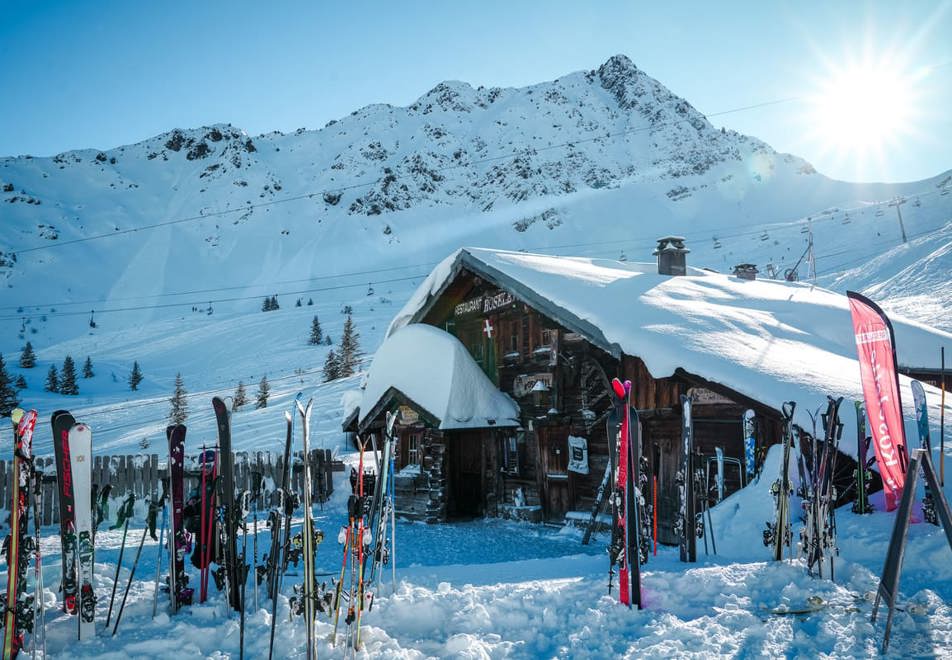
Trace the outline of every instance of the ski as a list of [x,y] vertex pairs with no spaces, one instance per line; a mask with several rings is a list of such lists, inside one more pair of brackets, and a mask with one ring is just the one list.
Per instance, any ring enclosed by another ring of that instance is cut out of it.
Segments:
[[[316,596],[315,567],[315,534],[311,504],[311,493],[309,431],[312,402],[310,399],[304,407],[296,400],[297,411],[301,418],[304,467],[303,465],[303,497],[304,523],[302,532],[303,544],[304,579],[302,593],[305,624],[307,660],[316,660],[317,654],[316,641],[314,635]],[[359,629],[355,648],[359,648]]]
[[61,587],[63,594],[63,611],[70,614],[76,614],[76,598],[77,592],[75,567],[76,547],[74,512],[74,491],[69,452],[69,431],[75,423],[73,416],[67,411],[60,410],[53,413],[51,421],[56,470],[59,510],[59,517],[62,566]]
[[793,401],[782,404],[783,429],[782,433],[783,453],[780,474],[770,489],[775,501],[775,519],[773,523],[768,522],[763,535],[764,546],[772,547],[774,560],[779,561],[783,559],[783,547],[790,547],[792,540],[792,533],[790,515],[790,497],[792,493],[789,476],[790,453],[794,442],[794,433],[793,416],[796,405]]
[[225,582],[227,586],[229,604],[235,611],[240,611],[242,607],[240,591],[240,578],[237,552],[234,466],[231,442],[230,415],[230,408],[222,398],[213,396],[212,403],[216,418],[219,442],[221,479],[220,484],[220,502],[223,520],[224,543],[223,552]]
[[868,500],[868,487],[871,476],[867,457],[869,446],[866,427],[866,413],[864,403],[858,400],[854,402],[857,419],[857,467],[855,472],[856,496],[852,506],[852,512],[862,514],[871,513],[873,509]]
[[[640,564],[642,549],[640,540],[641,524],[638,508],[638,492],[640,468],[640,456],[637,445],[637,438],[632,436],[632,421],[630,407],[630,381],[623,382],[616,378],[611,382],[614,408],[613,418],[618,420],[617,465],[614,487],[614,511],[613,540],[610,551],[612,563],[618,563],[619,587],[619,600],[623,605],[641,607],[640,580]],[[615,439],[609,438],[610,444]]]
[[755,432],[756,428],[755,413],[753,410],[749,409],[745,411],[743,418],[744,449],[746,481],[749,483],[754,479],[757,474],[756,469],[756,437]]
[[191,538],[184,525],[184,467],[186,427],[182,425],[169,425],[166,430],[169,448],[169,472],[171,503],[171,512],[168,544],[170,557],[169,570],[170,604],[172,614],[176,613],[180,606],[192,604],[193,589],[188,587],[188,578],[185,567],[185,555],[189,552],[191,545]]
[[78,636],[81,641],[95,636],[95,606],[96,600],[93,581],[94,566],[93,561],[93,516],[91,498],[92,434],[90,428],[84,424],[78,423],[71,428],[68,435],[71,470],[74,487],[74,504],[75,526],[77,541],[77,572],[79,593],[78,614]]
[[25,412],[16,408],[10,415],[14,425],[13,470],[11,484],[10,530],[6,545],[6,556],[8,571],[3,622],[4,627],[3,658],[14,658],[23,647],[24,633],[28,631],[32,633],[37,623],[34,619],[34,600],[27,591],[27,580],[28,566],[34,543],[28,532],[29,524],[29,500],[32,489],[32,443],[37,417],[36,411]]
[[[931,455],[931,445],[926,396],[922,384],[917,380],[912,380],[911,387],[913,393],[920,447]],[[924,488],[922,507],[923,518],[928,522],[934,525],[940,525],[939,520],[936,512],[934,498],[927,483]]]
[[697,553],[696,544],[696,503],[694,470],[694,441],[693,434],[692,401],[687,395],[681,395],[682,415],[681,465],[677,475],[679,495],[679,515],[675,525],[675,533],[679,538],[679,552],[681,561],[691,563],[696,562]]
[[273,657],[274,636],[277,617],[277,600],[280,589],[282,573],[282,523],[286,515],[288,526],[290,525],[290,515],[293,510],[293,506],[288,510],[289,501],[288,493],[290,485],[290,463],[291,446],[293,435],[293,417],[290,412],[285,411],[286,431],[286,438],[282,466],[281,483],[277,493],[277,503],[269,514],[269,524],[271,536],[271,542],[265,569],[269,596],[272,602],[269,654],[269,660]]

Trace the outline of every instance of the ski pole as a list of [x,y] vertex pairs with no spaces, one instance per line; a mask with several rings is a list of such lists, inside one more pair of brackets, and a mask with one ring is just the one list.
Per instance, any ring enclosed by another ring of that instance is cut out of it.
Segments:
[[139,558],[141,554],[145,538],[148,533],[148,529],[144,529],[138,547],[126,586],[124,592],[122,600],[117,615],[117,619],[114,626],[112,634],[113,638],[115,636],[118,628],[130,588],[132,583]]
[[[206,536],[205,532],[207,515],[206,506],[206,470],[204,465],[206,448],[203,443],[202,448],[200,468],[201,472],[200,521],[200,544],[204,544]],[[205,573],[207,569],[202,560],[202,566],[200,566],[200,582],[199,586],[200,596],[200,603],[204,603],[206,599],[205,584]],[[200,553],[201,559],[204,559],[205,551],[204,545],[202,545]]]
[[161,576],[162,560],[164,555],[163,551],[163,547],[165,540],[165,533],[168,515],[168,511],[163,495],[162,508],[162,519],[160,533],[159,543],[157,547],[157,562],[152,617],[156,616],[160,580]]
[[33,494],[34,524],[36,541],[35,558],[34,632],[31,636],[31,657],[36,658],[37,647],[41,644],[44,660],[47,656],[46,651],[45,626],[45,606],[43,600],[44,592],[42,568],[42,559],[40,543],[41,537],[40,505],[42,495],[41,488],[42,472],[36,470],[35,465],[31,461],[31,469],[33,473]]
[[131,493],[117,512],[117,523],[109,529],[116,529],[120,524],[124,524],[123,535],[121,543],[119,557],[117,563],[113,586],[111,594],[109,607],[105,626],[108,629],[110,623],[119,575],[121,568],[128,528],[129,521],[132,516],[135,496]]

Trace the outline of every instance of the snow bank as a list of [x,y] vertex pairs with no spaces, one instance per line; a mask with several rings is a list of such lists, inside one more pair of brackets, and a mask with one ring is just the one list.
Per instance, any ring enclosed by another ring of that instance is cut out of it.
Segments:
[[390,336],[376,353],[367,378],[367,383],[360,405],[361,423],[391,388],[395,388],[441,422],[440,429],[485,428],[491,426],[518,426],[519,408],[512,399],[498,390],[474,361],[464,346],[453,336],[437,328],[422,324],[414,324],[404,328]]

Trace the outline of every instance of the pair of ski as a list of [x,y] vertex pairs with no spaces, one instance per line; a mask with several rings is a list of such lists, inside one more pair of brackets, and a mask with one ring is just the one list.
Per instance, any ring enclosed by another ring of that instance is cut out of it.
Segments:
[[631,406],[631,382],[614,378],[611,384],[613,409],[610,414],[608,444],[609,448],[610,478],[613,489],[610,497],[613,523],[610,547],[609,592],[611,592],[614,567],[618,565],[619,587],[619,601],[629,607],[635,606],[641,610],[643,606],[640,565],[647,560],[648,536],[643,529],[650,518],[646,513],[642,490],[641,468],[642,464],[640,426],[636,413]]
[[779,478],[771,486],[770,491],[775,501],[775,518],[773,522],[768,521],[763,534],[764,545],[771,548],[774,560],[779,561],[783,559],[784,546],[788,549],[789,554],[792,541],[792,528],[790,514],[790,500],[793,490],[789,476],[791,450],[794,445],[794,428],[793,419],[796,403],[791,401],[782,404],[782,417],[783,429],[782,433],[783,453]]
[[[36,482],[37,476],[33,468],[32,441],[37,419],[36,410],[25,412],[21,409],[14,409],[11,414],[13,424],[14,442],[12,493],[10,512],[10,533],[5,543],[8,578],[6,595],[2,596],[3,612],[3,658],[15,658],[24,645],[24,632],[30,631],[34,656],[40,641],[36,632],[40,631],[45,654],[43,592],[39,545],[40,540]],[[27,588],[28,565],[32,555],[34,559],[36,574],[35,591],[33,595],[29,594]],[[35,537],[29,537],[29,518],[32,498],[35,529]]]
[[839,442],[844,427],[839,418],[839,409],[843,398],[828,397],[827,410],[821,416],[824,433],[823,441],[818,440],[815,428],[813,440],[810,444],[813,455],[808,457],[806,443],[800,442],[800,454],[801,493],[803,512],[803,526],[801,532],[800,550],[806,559],[808,573],[822,578],[824,560],[829,558],[830,576],[834,580],[834,557],[838,551],[836,545],[835,503],[838,497],[834,481]]
[[271,528],[271,542],[266,571],[270,598],[272,602],[272,611],[269,650],[269,659],[273,657],[275,632],[277,617],[277,599],[291,551],[291,524],[295,501],[290,486],[290,474],[291,446],[293,441],[295,412],[300,418],[302,426],[303,462],[303,496],[304,522],[301,534],[301,549],[304,577],[296,598],[305,621],[306,652],[308,660],[317,659],[317,648],[314,630],[316,614],[320,606],[315,573],[315,557],[317,546],[324,536],[314,527],[311,496],[310,451],[310,423],[312,399],[305,405],[301,402],[302,394],[295,396],[294,411],[285,411],[286,439],[281,489],[278,506],[269,515],[269,524]]
[[[365,495],[364,457],[368,441],[358,438],[359,450],[358,468],[351,475],[352,493],[348,501],[348,526],[341,530],[337,540],[343,543],[343,554],[340,574],[336,585],[332,603],[334,626],[330,639],[331,645],[335,645],[341,610],[344,598],[349,602],[345,622],[348,627],[348,643],[356,650],[359,646],[359,629],[364,606],[363,599],[363,569],[365,544],[370,542],[369,535],[365,535],[368,504]],[[350,567],[350,586],[346,591],[344,587],[348,563]]]
[[78,636],[81,641],[95,636],[95,610],[96,598],[93,586],[93,544],[94,526],[93,522],[91,472],[92,468],[92,431],[87,425],[77,422],[68,411],[55,411],[51,419],[59,498],[64,604],[64,611],[71,614],[78,614]]

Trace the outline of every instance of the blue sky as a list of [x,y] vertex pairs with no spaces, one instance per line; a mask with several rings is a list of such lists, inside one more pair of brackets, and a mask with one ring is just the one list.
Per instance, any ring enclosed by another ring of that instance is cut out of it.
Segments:
[[[805,157],[824,173],[841,179],[899,181],[926,178],[952,166],[952,2],[780,2],[670,3],[618,2],[311,2],[35,2],[0,0],[0,155],[51,155],[71,148],[110,148],[172,129],[228,121],[251,133],[316,127],[375,101],[405,106],[443,79],[464,80],[475,85],[520,86],[595,67],[615,53],[625,53],[642,69],[707,114],[794,96],[800,100],[714,118],[713,122],[759,137],[778,149]],[[895,69],[903,80],[903,125],[874,150],[845,147],[816,127],[824,122],[812,100],[847,61],[870,62],[874,70]]]

